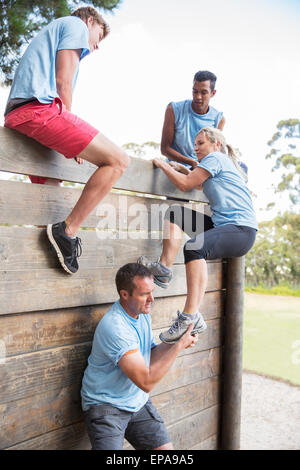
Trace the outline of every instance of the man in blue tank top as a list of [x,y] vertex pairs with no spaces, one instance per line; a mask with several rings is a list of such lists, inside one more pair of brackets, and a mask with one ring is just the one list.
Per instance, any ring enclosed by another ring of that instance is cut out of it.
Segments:
[[209,104],[211,98],[216,94],[215,85],[217,78],[214,74],[208,71],[200,71],[195,74],[193,84],[193,99],[179,102],[171,102],[168,106],[166,110],[161,142],[161,153],[167,157],[171,161],[178,162],[192,169],[198,165],[198,161],[194,149],[195,138],[200,129],[207,127],[214,127],[222,130],[225,123],[223,113],[218,111]]

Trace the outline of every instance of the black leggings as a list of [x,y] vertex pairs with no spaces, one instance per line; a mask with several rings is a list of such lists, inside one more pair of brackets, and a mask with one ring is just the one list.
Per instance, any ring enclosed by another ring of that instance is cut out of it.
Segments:
[[184,245],[184,254],[185,264],[194,259],[204,259],[209,260],[223,258],[239,257],[245,255],[251,248],[255,242],[256,234],[256,229],[245,226],[229,224],[214,227],[212,219],[208,216],[186,207],[174,204],[170,206],[165,215],[165,219],[177,225],[192,238]]

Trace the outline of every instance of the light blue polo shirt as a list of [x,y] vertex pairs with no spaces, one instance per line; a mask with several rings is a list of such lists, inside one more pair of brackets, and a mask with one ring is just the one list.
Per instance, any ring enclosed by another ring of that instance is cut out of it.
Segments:
[[[217,128],[223,116],[223,112],[220,112],[211,106],[206,114],[197,114],[192,108],[192,99],[179,102],[171,102],[174,113],[175,120],[174,123],[174,138],[171,146],[173,149],[187,157],[191,158],[197,161],[196,155],[194,151],[195,139],[198,132],[205,127],[210,127]],[[187,163],[183,165],[189,166]]]
[[117,300],[104,316],[97,327],[94,336],[91,354],[88,359],[88,364],[83,377],[81,393],[83,411],[87,410],[92,405],[109,404],[123,410],[135,412],[141,409],[148,400],[149,395],[133,383],[121,369],[118,365],[118,362],[125,353],[132,350],[139,349],[148,367],[150,365],[151,349],[156,346],[151,327],[151,318],[150,314],[140,314],[138,319],[129,316]]
[[[55,20],[45,27],[36,35],[27,48],[17,68],[8,101],[18,98],[22,98],[26,99],[35,98],[42,103],[51,103],[58,94],[56,88],[56,83],[55,64],[57,51],[65,49],[82,49],[80,60],[90,52],[89,47],[89,32],[87,26],[79,17],[67,16]],[[78,73],[78,65],[73,81],[73,89],[76,82]]]
[[230,157],[224,153],[218,152],[212,152],[201,160],[198,166],[208,171],[211,175],[203,184],[203,191],[210,203],[213,215],[212,220],[215,226],[230,224],[247,226],[256,229],[258,228],[255,213],[253,208],[251,196],[243,178]]

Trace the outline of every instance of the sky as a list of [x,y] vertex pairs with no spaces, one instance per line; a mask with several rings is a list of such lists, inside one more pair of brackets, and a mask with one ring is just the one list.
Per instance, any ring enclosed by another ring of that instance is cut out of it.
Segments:
[[[108,13],[103,14],[111,28],[111,33],[100,45],[99,50],[82,60],[73,100],[72,111],[89,122],[117,144],[121,145],[131,142],[141,144],[147,141],[160,142],[165,110],[169,101],[179,101],[191,98],[193,76],[199,70],[209,70],[217,74],[216,93],[210,104],[224,113],[226,123],[223,131],[227,141],[242,152],[242,160],[249,166],[249,187],[255,195],[254,204],[259,221],[268,219],[288,208],[288,198],[274,195],[271,185],[276,182],[276,175],[271,172],[271,162],[264,157],[270,151],[267,143],[276,131],[278,121],[290,118],[299,118],[300,100],[299,78],[300,74],[300,0],[215,0],[211,2],[199,0],[124,0],[114,14]],[[9,90],[0,88],[0,125],[4,124],[2,116]],[[260,210],[275,199],[276,205],[273,211]]]

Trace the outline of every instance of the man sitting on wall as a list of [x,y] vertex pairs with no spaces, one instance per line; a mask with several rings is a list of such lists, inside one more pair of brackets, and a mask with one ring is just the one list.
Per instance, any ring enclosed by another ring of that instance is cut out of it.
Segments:
[[191,335],[193,324],[176,344],[155,343],[151,326],[151,306],[154,299],[152,294],[154,286],[153,277],[149,270],[140,264],[130,263],[120,268],[116,276],[116,286],[120,297],[106,313],[96,328],[91,352],[83,379],[81,392],[83,409],[88,432],[93,450],[122,450],[124,436],[135,449],[169,450],[173,447],[162,419],[149,398],[149,393],[170,369],[180,351],[195,345],[198,340],[197,335]]

